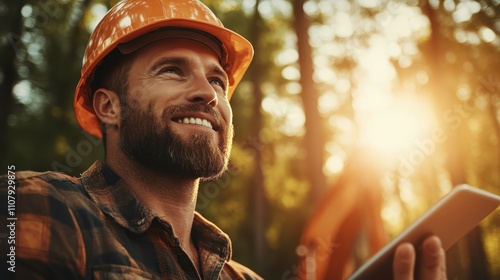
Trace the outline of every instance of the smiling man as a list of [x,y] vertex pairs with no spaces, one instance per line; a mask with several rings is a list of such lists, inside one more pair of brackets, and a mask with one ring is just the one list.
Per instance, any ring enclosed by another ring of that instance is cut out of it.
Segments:
[[[231,241],[224,232],[195,212],[196,199],[200,180],[216,179],[227,167],[233,137],[232,114],[229,99],[249,66],[253,53],[252,45],[241,36],[224,27],[211,11],[198,1],[174,0],[126,0],[119,3],[105,16],[92,34],[86,49],[80,80],[76,90],[74,102],[76,118],[83,129],[105,142],[105,162],[96,161],[79,179],[55,172],[17,172],[18,216],[16,256],[17,260],[16,279],[261,279],[258,275],[231,259]],[[428,257],[423,259],[425,279],[440,279],[444,270],[444,255],[437,239],[429,239],[424,247]],[[413,248],[406,243],[397,253],[395,277],[400,280],[412,278],[415,255]]]
[[214,179],[226,170],[233,138],[232,115],[229,99],[252,60],[253,50],[249,42],[223,25],[208,8],[198,1],[175,0],[138,1],[126,0],[113,7],[95,29],[86,48],[80,81],[75,92],[75,115],[82,128],[96,137],[104,139],[106,162],[97,161],[79,179],[55,172],[39,173],[18,172],[18,241],[16,278],[24,279],[261,279],[258,275],[231,259],[231,241],[224,232],[195,212],[196,199],[200,180]]

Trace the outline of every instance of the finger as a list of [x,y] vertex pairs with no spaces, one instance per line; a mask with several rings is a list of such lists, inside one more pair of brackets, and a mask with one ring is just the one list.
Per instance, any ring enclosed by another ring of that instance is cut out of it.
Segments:
[[442,280],[446,279],[445,252],[441,245],[440,239],[435,236],[431,236],[424,241],[422,245],[422,255],[420,256],[419,275],[419,279],[425,279]]
[[393,264],[393,270],[394,280],[413,280],[414,267],[415,259],[415,251],[412,245],[408,243],[403,244],[398,246],[395,253]]

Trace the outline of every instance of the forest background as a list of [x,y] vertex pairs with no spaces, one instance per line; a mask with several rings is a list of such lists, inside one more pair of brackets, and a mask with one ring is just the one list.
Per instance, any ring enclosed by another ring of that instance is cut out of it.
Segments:
[[[334,202],[330,191],[344,187],[375,191],[379,196],[380,208],[364,207],[381,220],[388,240],[400,232],[454,186],[465,183],[500,194],[500,0],[413,0],[401,1],[379,0],[203,0],[226,25],[251,41],[256,49],[254,61],[231,101],[234,113],[235,141],[230,168],[220,180],[205,183],[200,189],[197,210],[218,225],[232,237],[235,259],[251,267],[267,279],[294,279],[307,269],[298,262],[304,252],[301,237],[313,215],[318,215],[318,205],[330,205]],[[78,80],[86,41],[98,21],[117,0],[0,0],[0,166],[15,165],[17,170],[57,170],[77,176],[96,160],[103,158],[102,143],[83,132],[75,121],[72,108],[73,93]],[[500,212],[496,211],[449,251],[447,259],[450,279],[500,279]],[[333,218],[353,201],[337,200],[327,215]],[[366,243],[357,242],[351,249],[367,257]],[[363,192],[351,200],[364,201]]]

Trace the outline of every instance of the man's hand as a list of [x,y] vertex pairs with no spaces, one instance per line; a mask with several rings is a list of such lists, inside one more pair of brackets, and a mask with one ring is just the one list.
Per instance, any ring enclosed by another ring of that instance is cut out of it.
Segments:
[[[419,254],[419,265],[417,273],[419,279],[426,280],[442,280],[446,279],[445,251],[441,246],[439,238],[435,236],[430,236],[423,242],[421,251]],[[396,251],[393,263],[393,268],[394,280],[413,280],[415,273],[415,264],[416,256],[414,247],[408,243],[404,243],[399,246]]]

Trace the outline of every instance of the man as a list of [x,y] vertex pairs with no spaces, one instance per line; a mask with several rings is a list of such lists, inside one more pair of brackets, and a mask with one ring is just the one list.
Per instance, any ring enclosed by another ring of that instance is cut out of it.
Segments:
[[[252,59],[253,52],[251,44],[239,35],[225,28],[207,7],[197,1],[173,0],[140,1],[126,0],[117,4],[103,19],[91,36],[85,53],[82,75],[75,94],[75,111],[77,119],[84,130],[97,137],[102,137],[105,144],[106,163],[98,161],[77,179],[55,172],[38,173],[28,172],[17,173],[17,216],[16,277],[21,279],[261,279],[258,275],[231,259],[231,243],[226,234],[195,212],[196,197],[200,180],[218,177],[227,166],[232,140],[232,114],[229,99]],[[428,239],[425,244],[422,265],[423,279],[440,279],[444,270],[443,252],[437,239]],[[415,255],[413,248],[407,244],[400,247],[395,259],[395,279],[412,279]]]

